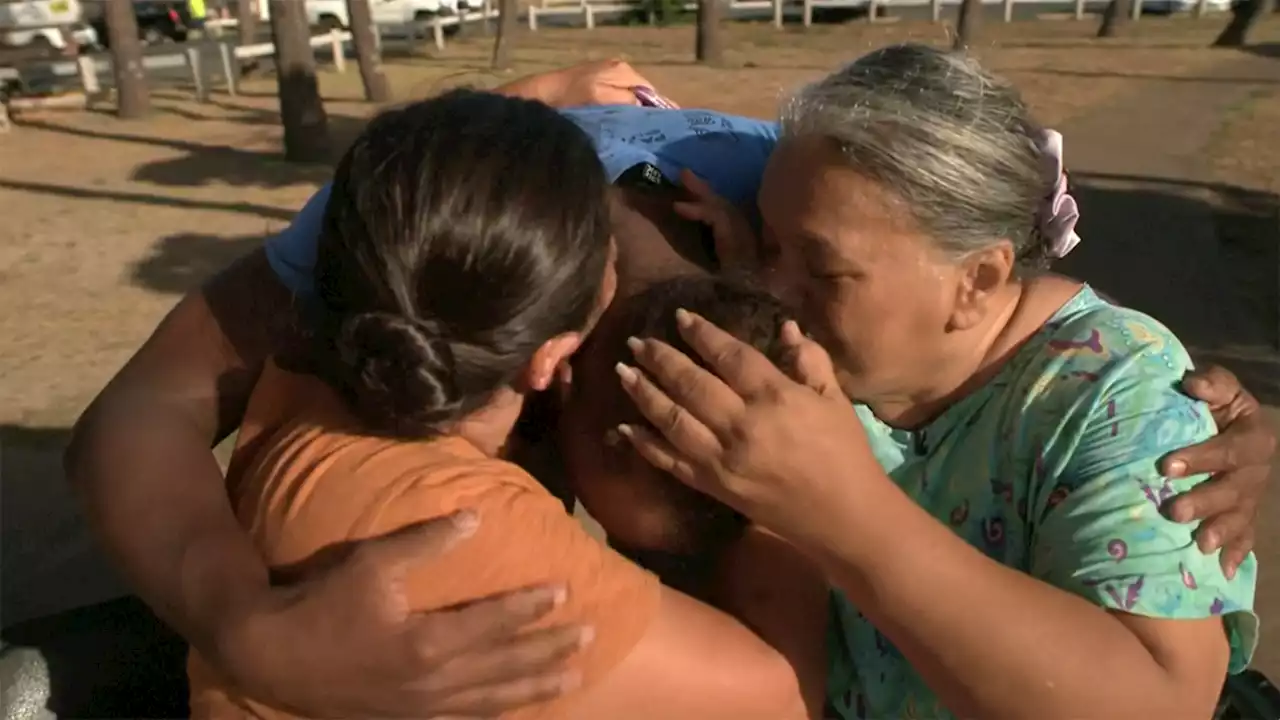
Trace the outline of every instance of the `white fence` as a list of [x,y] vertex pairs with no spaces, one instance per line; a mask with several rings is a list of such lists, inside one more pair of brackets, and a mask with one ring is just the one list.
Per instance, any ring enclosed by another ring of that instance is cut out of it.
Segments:
[[[207,100],[211,73],[206,73],[204,52],[212,43],[197,41],[168,53],[149,53],[142,58],[145,70],[166,70],[187,69],[199,100]],[[42,65],[45,74],[63,78],[78,77],[87,94],[100,92],[102,76],[109,76],[113,70],[110,55],[89,56],[83,55],[74,59],[27,63],[27,66]],[[235,96],[237,90],[236,83],[239,76],[239,61],[267,57],[274,54],[273,42],[234,46],[227,42],[214,42],[218,52],[224,82],[228,93]],[[485,13],[470,12],[460,16],[438,16],[426,23],[406,26],[407,33],[413,41],[429,31],[437,48],[444,49],[444,28],[462,23],[497,18],[497,11]],[[328,48],[336,70],[341,73],[346,70],[346,47],[352,37],[350,31],[335,29],[326,33],[310,37],[309,43],[312,48]],[[0,67],[0,82],[22,80],[22,74],[15,68]],[[234,25],[235,21],[219,20],[218,25],[225,27]]]
[[[929,6],[933,21],[940,21],[943,5],[957,5],[961,0],[731,0],[730,11],[772,12],[773,25],[783,27],[784,8],[799,8],[803,25],[811,26],[816,8],[866,8],[868,19],[873,21],[882,16],[884,8]],[[592,2],[581,0],[577,3],[549,4],[549,0],[542,0],[542,4],[528,6],[526,16],[529,29],[537,30],[539,17],[562,17],[580,15],[587,30],[595,27],[597,16],[636,12],[640,6],[635,0],[620,2]],[[187,68],[199,98],[207,98],[210,74],[201,66],[206,60],[197,42],[171,52],[148,54],[142,60],[147,70],[169,70]],[[112,72],[109,55],[25,64],[29,66],[43,64],[47,73],[57,77],[79,77],[86,91],[91,94],[100,91],[100,76]],[[486,3],[483,11],[465,11],[455,15],[435,17],[430,21],[405,25],[400,28],[412,41],[430,34],[436,47],[444,50],[446,27],[496,18],[499,14]],[[235,94],[239,61],[271,56],[274,52],[273,43],[266,42],[236,47],[216,40],[224,83],[229,93]],[[328,47],[337,72],[345,72],[346,46],[352,38],[347,30],[334,30],[309,38],[312,48]],[[1005,22],[1012,21],[1015,4],[1051,5],[1060,8],[1071,1],[1076,19],[1083,19],[1088,4],[1100,4],[1107,0],[983,0],[984,5],[1002,5]],[[1133,19],[1139,18],[1144,10],[1185,11],[1195,7],[1198,0],[1132,0]],[[238,25],[235,19],[210,19],[205,26],[215,33]],[[22,78],[17,69],[0,67],[0,82]],[[1204,0],[1204,7],[1211,10],[1226,10],[1231,0]],[[696,9],[696,1],[683,4],[686,10]],[[388,26],[379,26],[379,40]]]

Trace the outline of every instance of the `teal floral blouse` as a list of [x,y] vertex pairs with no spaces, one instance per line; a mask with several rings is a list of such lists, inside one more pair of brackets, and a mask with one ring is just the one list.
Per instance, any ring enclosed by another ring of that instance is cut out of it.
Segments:
[[[1245,668],[1254,648],[1258,622],[1252,612],[1257,562],[1251,555],[1231,581],[1223,576],[1217,555],[1203,555],[1192,541],[1192,526],[1170,522],[1160,512],[1161,503],[1207,478],[1167,479],[1158,474],[1157,461],[1167,453],[1210,437],[1217,430],[1206,407],[1178,392],[1177,385],[1191,365],[1187,352],[1170,331],[1148,316],[1106,303],[1086,286],[1049,321],[985,387],[960,401],[929,425],[914,432],[891,429],[860,408],[875,454],[895,482],[938,520],[993,559],[1107,608],[1153,617],[1190,618],[1222,616],[1231,646],[1231,672]],[[894,646],[836,592],[829,645],[832,654],[828,684],[828,716],[842,719],[952,718]]]

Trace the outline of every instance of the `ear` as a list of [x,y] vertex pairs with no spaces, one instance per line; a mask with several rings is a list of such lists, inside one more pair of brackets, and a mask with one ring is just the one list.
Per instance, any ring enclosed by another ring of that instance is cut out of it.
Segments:
[[554,383],[569,359],[581,345],[584,336],[580,333],[571,332],[558,335],[544,342],[534,354],[527,368],[526,381],[529,388],[536,391],[544,391]]
[[960,277],[956,287],[955,303],[949,325],[952,330],[967,330],[980,324],[990,312],[992,298],[1006,286],[1013,277],[1015,258],[1012,242],[1002,241],[964,257],[959,266]]

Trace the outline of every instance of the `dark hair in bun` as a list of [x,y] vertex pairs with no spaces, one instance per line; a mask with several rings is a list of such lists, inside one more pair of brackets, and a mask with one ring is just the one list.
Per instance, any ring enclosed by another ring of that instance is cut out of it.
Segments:
[[382,113],[373,120],[344,156],[335,175],[318,248],[316,283],[320,308],[309,365],[344,395],[369,431],[411,437],[433,434],[485,404],[497,390],[512,383],[540,345],[558,334],[583,329],[599,300],[609,249],[610,226],[605,196],[607,183],[590,138],[571,121],[542,103],[469,90],[459,90]]

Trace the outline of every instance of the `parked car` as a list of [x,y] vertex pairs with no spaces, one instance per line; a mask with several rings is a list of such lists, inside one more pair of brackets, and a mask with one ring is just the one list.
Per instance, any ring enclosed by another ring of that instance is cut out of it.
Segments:
[[95,48],[99,42],[99,37],[94,28],[84,21],[84,9],[78,0],[18,0],[0,3],[0,47],[25,48],[44,50],[46,55],[66,52],[72,42],[83,48]]
[[[146,44],[158,44],[172,42],[185,42],[188,38],[193,25],[186,0],[133,0],[132,4],[140,38]],[[102,3],[94,2],[88,12],[88,21],[95,30],[104,48],[110,44],[106,25],[105,12]]]
[[[459,0],[368,0],[374,24],[393,26],[425,21],[439,14],[452,14],[457,12]],[[309,21],[314,26],[331,29],[336,28],[348,28],[350,24],[346,0],[306,0],[305,6]]]

